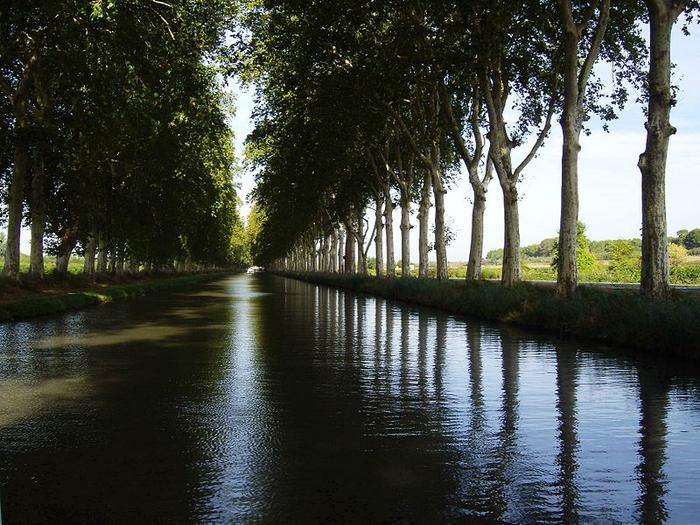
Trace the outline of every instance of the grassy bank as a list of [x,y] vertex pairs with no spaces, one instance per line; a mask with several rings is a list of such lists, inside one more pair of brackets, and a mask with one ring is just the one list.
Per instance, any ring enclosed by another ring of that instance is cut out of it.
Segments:
[[0,303],[0,322],[5,322],[51,314],[66,311],[80,309],[88,306],[104,304],[117,300],[147,295],[153,293],[185,287],[219,278],[228,274],[222,273],[208,273],[179,276],[170,276],[112,285],[96,284],[90,289],[63,292],[59,293],[38,293],[21,297],[16,300],[7,300]]
[[644,300],[636,291],[581,288],[570,300],[559,299],[552,288],[523,283],[509,290],[494,282],[482,282],[471,284],[461,281],[442,282],[430,279],[380,279],[356,275],[314,274],[284,274],[308,282],[337,287],[431,307],[461,315],[472,316],[491,321],[504,322],[553,332],[562,336],[573,336],[668,355],[678,355],[695,359],[700,358],[700,298],[693,295],[674,295],[665,300]]

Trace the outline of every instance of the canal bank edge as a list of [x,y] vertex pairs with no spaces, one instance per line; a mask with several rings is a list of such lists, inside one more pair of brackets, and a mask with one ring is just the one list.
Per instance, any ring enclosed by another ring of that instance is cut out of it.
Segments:
[[22,298],[16,301],[0,304],[0,323],[15,321],[68,311],[76,310],[91,306],[104,304],[119,300],[142,296],[157,292],[185,287],[218,279],[230,275],[229,271],[162,278],[143,282],[139,282],[81,291],[52,294],[44,296],[34,296]]
[[495,282],[438,281],[433,279],[403,278],[380,278],[358,275],[276,272],[274,274],[311,283],[330,286],[439,309],[450,313],[523,326],[558,334],[563,337],[574,337],[637,349],[661,355],[679,356],[696,360],[700,358],[700,298],[692,295],[674,294],[666,299],[649,300],[641,297],[638,292],[632,290],[579,288],[571,299],[560,299],[553,289],[521,283],[512,288],[506,288]]

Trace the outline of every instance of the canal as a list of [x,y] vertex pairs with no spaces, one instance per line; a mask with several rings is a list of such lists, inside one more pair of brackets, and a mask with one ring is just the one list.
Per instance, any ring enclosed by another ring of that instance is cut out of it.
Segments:
[[700,449],[700,371],[684,362],[667,363],[621,351],[458,318],[430,310],[262,274],[235,277],[191,289],[33,321],[0,325],[0,505],[3,525],[31,523],[440,523],[503,522],[692,523],[699,515]]

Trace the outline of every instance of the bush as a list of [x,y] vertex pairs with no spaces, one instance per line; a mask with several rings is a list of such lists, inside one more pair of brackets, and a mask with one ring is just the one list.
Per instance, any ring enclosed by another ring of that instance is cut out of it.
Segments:
[[688,252],[686,248],[680,245],[676,244],[669,244],[668,249],[669,255],[669,259],[671,267],[683,265],[687,260]]
[[547,281],[556,280],[556,269],[549,267],[530,267],[524,264],[522,275],[523,279],[527,281]]
[[607,265],[597,260],[594,265],[586,271],[579,274],[579,282],[615,282],[614,278],[610,273]]
[[[592,254],[589,248],[589,241],[585,234],[586,227],[583,223],[579,222],[577,224],[576,251],[576,261],[577,269],[579,273],[585,272],[593,268],[596,262],[595,258]],[[556,239],[552,251],[553,256],[551,263],[551,268],[557,268],[558,262],[558,239]]]
[[671,282],[674,284],[700,284],[700,264],[685,264],[687,265],[671,266]]
[[608,268],[612,282],[622,282],[639,283],[641,274],[641,258],[638,254],[636,248],[632,242],[627,240],[618,240],[613,243],[612,248],[612,259]]
[[500,280],[501,276],[501,267],[482,267],[481,278],[487,280],[491,279],[495,279]]

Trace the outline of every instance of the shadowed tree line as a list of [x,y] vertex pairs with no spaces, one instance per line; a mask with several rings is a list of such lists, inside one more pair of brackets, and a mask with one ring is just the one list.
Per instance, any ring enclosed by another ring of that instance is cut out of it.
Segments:
[[[438,280],[448,278],[446,248],[452,234],[446,221],[444,197],[455,174],[464,166],[473,192],[471,237],[467,279],[480,279],[483,254],[483,218],[490,184],[496,179],[503,199],[505,228],[501,280],[506,287],[521,281],[518,190],[530,164],[556,124],[562,127],[561,195],[556,286],[561,296],[570,296],[577,288],[578,161],[580,135],[598,121],[606,128],[633,93],[646,110],[647,144],[639,159],[642,188],[642,293],[649,296],[665,295],[669,287],[668,239],[666,230],[665,171],[669,138],[675,131],[669,120],[674,101],[670,56],[671,30],[676,22],[691,23],[699,5],[694,1],[654,0],[602,0],[429,2],[384,0],[243,2],[244,8],[235,49],[240,73],[257,86],[256,128],[247,140],[252,168],[258,171],[255,198],[261,225],[252,249],[260,263],[293,270],[367,272],[367,257],[373,243],[378,276],[395,274],[393,207],[401,207],[401,275],[409,276],[411,213],[417,207],[419,232],[419,276],[428,276],[428,251],[435,250]],[[612,72],[612,87],[603,83],[599,74]],[[434,207],[434,226],[429,225],[429,208]],[[651,31],[648,41],[643,37],[647,25]]]
[[3,275],[16,280],[20,270],[20,235],[23,224],[31,229],[30,276],[40,279],[44,274],[44,256],[56,256],[56,273],[65,275],[71,254],[83,255],[85,274],[135,272],[141,268],[186,270],[231,264],[236,231],[242,231],[232,173],[234,158],[231,132],[226,122],[230,104],[216,66],[226,29],[233,22],[234,8],[224,0],[133,0],[118,2],[102,0],[7,0],[0,7],[0,191],[3,205],[0,220],[7,225]]

